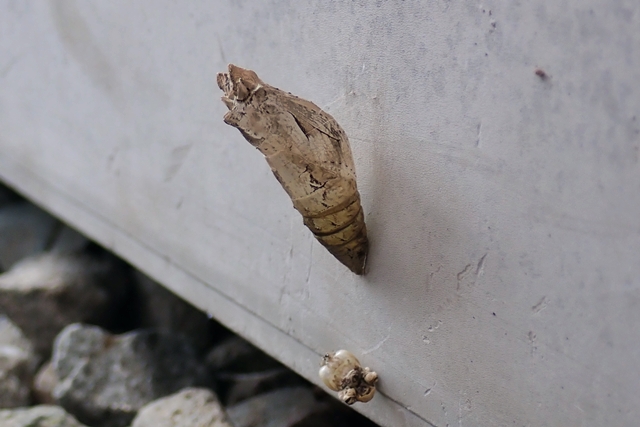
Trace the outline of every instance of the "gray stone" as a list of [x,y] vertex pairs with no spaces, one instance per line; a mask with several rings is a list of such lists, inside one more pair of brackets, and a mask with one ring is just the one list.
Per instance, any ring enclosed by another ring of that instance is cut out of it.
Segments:
[[30,387],[33,376],[38,360],[34,352],[31,343],[27,340],[19,329],[4,316],[0,315],[0,408],[13,408],[23,406],[30,404]]
[[229,422],[225,411],[216,395],[210,389],[196,388],[188,388],[170,396],[156,400],[146,405],[140,410],[132,423],[131,427],[234,427]]
[[80,420],[95,427],[122,427],[128,425],[140,408],[152,401],[187,387],[207,384],[209,380],[206,370],[197,358],[195,350],[184,337],[163,331],[143,330],[120,335],[112,335],[97,327],[74,324],[65,328],[56,339],[52,361],[59,382],[54,389],[53,395],[57,402]]
[[210,347],[212,334],[212,323],[205,313],[200,311],[138,270],[135,274],[139,296],[138,310],[141,327],[161,329],[181,333],[191,340],[198,351],[204,351]]
[[0,271],[6,271],[23,258],[43,252],[50,243],[58,224],[58,220],[32,204],[24,201],[0,208]]
[[5,427],[87,427],[80,423],[71,415],[65,412],[64,409],[57,406],[41,405],[36,407],[7,410],[0,410],[0,426]]
[[316,399],[312,390],[305,387],[294,387],[281,389],[259,395],[227,408],[228,416],[235,427],[252,427],[256,426],[267,427],[292,427],[297,423],[313,414],[328,410],[329,404]]
[[0,314],[0,346],[12,346],[17,347],[27,352],[32,353],[33,351],[33,344],[25,337],[23,333],[9,318],[4,315]]
[[114,273],[113,263],[108,260],[98,259],[87,256],[55,254],[42,254],[22,261],[0,276],[0,312],[6,313],[34,344],[36,352],[44,355],[49,353],[53,341],[58,332],[68,324],[81,321],[99,324],[106,321],[114,306],[122,296],[125,282]]
[[35,401],[39,404],[54,404],[55,400],[53,397],[53,391],[58,382],[58,378],[51,362],[49,361],[41,367],[34,378],[32,390]]

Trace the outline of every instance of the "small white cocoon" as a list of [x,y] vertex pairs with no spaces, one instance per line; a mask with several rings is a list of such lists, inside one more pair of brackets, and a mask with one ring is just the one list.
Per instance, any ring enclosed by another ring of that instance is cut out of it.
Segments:
[[338,350],[337,352],[328,354],[324,356],[319,374],[325,385],[334,391],[340,391],[342,388],[342,381],[350,371],[360,365],[358,359],[350,352],[346,350]]
[[319,376],[327,387],[334,391],[338,391],[338,398],[350,406],[357,401],[363,402],[367,402],[371,400],[375,393],[375,385],[378,379],[378,375],[367,367],[363,368],[357,358],[350,352],[346,350],[338,350],[337,352],[326,354],[323,358],[319,372]]

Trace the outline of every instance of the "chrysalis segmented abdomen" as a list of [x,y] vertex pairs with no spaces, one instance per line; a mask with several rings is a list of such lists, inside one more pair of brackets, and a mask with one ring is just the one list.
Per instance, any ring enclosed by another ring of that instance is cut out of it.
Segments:
[[[361,275],[364,271],[368,249],[368,242],[365,222],[359,194],[356,192],[342,203],[317,214],[303,214],[303,222],[312,232],[318,241],[324,246],[340,261],[355,273]],[[302,213],[305,209],[300,206],[305,201],[301,200],[293,200],[295,208]]]
[[348,140],[344,132],[333,118],[314,104],[268,85],[261,81],[253,71],[240,68],[230,64],[228,74],[218,74],[218,85],[226,93],[222,100],[230,110],[224,117],[225,122],[237,128],[248,141],[264,154],[274,174],[292,200],[295,208],[302,214],[304,223],[312,232],[318,241],[343,264],[356,274],[364,274],[368,245],[366,226],[355,179],[355,170]]

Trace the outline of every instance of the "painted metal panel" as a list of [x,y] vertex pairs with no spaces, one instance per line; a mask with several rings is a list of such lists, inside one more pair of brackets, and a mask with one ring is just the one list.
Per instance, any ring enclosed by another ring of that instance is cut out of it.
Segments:
[[[316,383],[319,359],[324,352],[346,347],[380,374],[380,394],[370,403],[355,408],[384,426],[637,425],[640,403],[640,137],[640,2],[587,0],[510,2],[390,1],[196,1],[24,2],[1,0],[0,11],[0,177]],[[333,115],[350,135],[371,245],[368,275],[358,278],[340,264],[315,241],[259,154],[226,124],[214,76],[230,62],[256,70],[266,82],[311,100]]]

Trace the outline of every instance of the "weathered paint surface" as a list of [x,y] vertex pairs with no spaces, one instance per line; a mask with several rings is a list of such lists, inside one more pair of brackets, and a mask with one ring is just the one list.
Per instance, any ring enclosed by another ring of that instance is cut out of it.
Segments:
[[[589,0],[506,2],[405,1],[401,2],[192,1],[26,2],[0,0],[0,177],[99,241],[317,383],[318,364],[323,353],[345,347],[379,374],[378,392],[372,402],[353,406],[385,426],[539,426],[638,425],[640,404],[640,2]],[[224,124],[215,74],[231,62],[256,70],[265,81],[310,100],[334,116],[350,137],[371,246],[366,277],[355,277],[316,242],[258,152]]]

